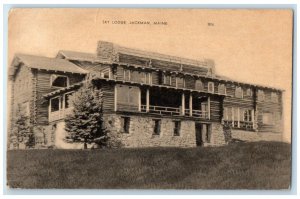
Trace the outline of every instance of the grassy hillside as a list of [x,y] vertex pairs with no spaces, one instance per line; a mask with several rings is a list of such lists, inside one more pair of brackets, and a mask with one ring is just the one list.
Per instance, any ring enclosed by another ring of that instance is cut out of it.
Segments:
[[187,149],[167,148],[127,149],[103,150],[35,150],[9,151],[7,154],[7,173],[8,185],[13,188],[93,188],[97,189],[101,188],[160,189],[284,189],[289,188],[290,180],[291,148],[289,144],[272,142],[258,142],[256,143],[235,143],[228,146],[211,148],[191,148]]

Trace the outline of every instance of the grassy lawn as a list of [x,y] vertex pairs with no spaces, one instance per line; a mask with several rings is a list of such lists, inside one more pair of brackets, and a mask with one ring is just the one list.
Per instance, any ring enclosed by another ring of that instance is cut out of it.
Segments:
[[291,145],[285,143],[271,142],[258,142],[256,143],[235,143],[228,146],[209,148],[190,148],[186,149],[176,148],[156,148],[134,149],[94,150],[31,150],[9,151],[7,154],[7,175],[8,185],[13,188],[90,188],[95,189],[118,188],[141,189],[286,189],[290,187]]

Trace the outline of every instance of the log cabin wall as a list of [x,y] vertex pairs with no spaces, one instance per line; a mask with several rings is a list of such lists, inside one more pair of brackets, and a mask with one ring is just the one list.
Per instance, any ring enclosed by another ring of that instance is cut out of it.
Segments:
[[[279,133],[282,132],[283,127],[282,126],[282,95],[280,92],[276,92],[268,90],[264,89],[266,90],[261,90],[264,92],[265,98],[263,99],[257,98],[257,119],[258,131],[263,132],[275,132]],[[271,93],[276,93],[278,100],[272,100],[271,95]],[[258,88],[257,93],[259,90]]]
[[106,82],[102,82],[102,83],[99,82],[95,83],[97,89],[102,89],[103,95],[103,111],[105,112],[109,112],[114,111],[114,104],[115,84]]
[[211,96],[210,99],[210,120],[213,122],[221,122],[222,114],[221,107],[222,109],[222,97],[216,96]]
[[12,125],[17,112],[20,106],[23,111],[25,111],[24,113],[30,117],[30,122],[32,123],[36,122],[34,120],[33,114],[35,109],[34,106],[34,83],[33,85],[34,80],[34,76],[31,70],[26,66],[22,64],[21,63],[18,70],[12,79],[12,106],[11,117]]
[[234,128],[246,130],[257,130],[255,126],[256,122],[256,117],[254,116],[255,112],[255,97],[253,88],[250,86],[241,85],[232,83],[228,84],[226,84],[226,96],[224,99],[223,106],[223,110],[227,110],[228,114],[227,117],[225,112],[224,111],[223,117],[225,121],[229,122],[228,124],[232,126]]
[[235,92],[236,86],[233,84],[226,84],[226,93],[227,95],[224,100],[224,107],[237,107],[249,109],[254,109],[254,102],[253,95],[246,95],[246,91],[247,89],[251,89],[251,93],[253,93],[252,90],[252,88],[248,87],[242,87],[243,92],[243,96],[241,97],[240,98],[235,96]]
[[42,96],[55,90],[60,89],[57,87],[52,87],[51,84],[51,75],[53,74],[67,76],[69,79],[69,85],[72,85],[76,83],[80,82],[84,80],[85,75],[76,74],[60,72],[54,72],[42,70],[35,70],[36,84],[36,109],[38,117],[36,119],[37,124],[48,124],[48,100],[45,100]]

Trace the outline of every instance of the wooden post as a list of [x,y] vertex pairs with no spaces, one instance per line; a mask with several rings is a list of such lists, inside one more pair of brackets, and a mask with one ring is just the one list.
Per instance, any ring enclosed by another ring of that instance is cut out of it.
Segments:
[[146,93],[146,112],[149,112],[150,98],[149,88],[147,88]]
[[112,79],[112,74],[113,76],[112,71],[112,67],[109,67],[109,79]]
[[210,97],[208,97],[208,104],[207,102],[208,106],[207,110],[208,108],[208,117],[209,121],[211,117],[210,116]]
[[182,110],[181,111],[182,115],[185,115],[185,96],[183,92],[182,95],[182,107],[181,105]]
[[193,98],[192,93],[190,93],[189,104],[189,114],[192,118],[193,114]]
[[254,116],[255,118],[254,110],[255,109],[251,110],[252,126],[252,128],[255,129],[255,124],[254,121],[255,123]]
[[115,85],[114,92],[114,111],[117,111],[117,85]]
[[64,93],[61,99],[62,99],[62,103],[61,101],[62,105],[62,108],[64,111],[65,107],[65,95]]
[[234,127],[234,108],[233,106],[231,112],[232,110],[232,119],[231,117],[232,121],[232,127]]
[[139,88],[138,97],[138,111],[141,112],[141,88]]
[[64,93],[62,97],[61,98],[62,102],[61,102],[62,104],[62,108],[61,112],[62,116],[60,117],[64,118],[65,116],[65,94]]
[[51,97],[49,100],[48,113],[48,120],[49,122],[52,121],[51,114]]
[[240,108],[237,108],[238,114],[238,128],[240,128]]

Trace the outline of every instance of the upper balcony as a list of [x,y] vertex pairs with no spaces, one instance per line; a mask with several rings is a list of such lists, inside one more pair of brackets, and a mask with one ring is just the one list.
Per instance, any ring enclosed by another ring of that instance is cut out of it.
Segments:
[[163,116],[180,117],[189,117],[197,119],[210,120],[210,97],[202,94],[193,93],[185,92],[164,88],[159,89],[155,88],[142,88],[134,87],[123,85],[116,85],[115,90],[115,111],[143,113],[147,114]]
[[50,99],[49,104],[49,109],[48,118],[49,122],[51,122],[61,120],[65,118],[68,114],[72,113],[73,107],[70,106],[70,101],[69,103],[70,97],[73,93],[74,92],[67,92],[69,93],[64,93],[64,94]]

